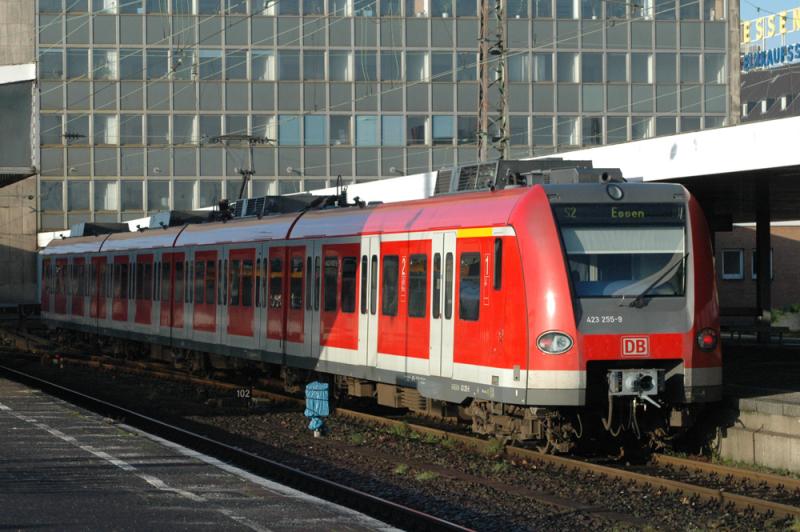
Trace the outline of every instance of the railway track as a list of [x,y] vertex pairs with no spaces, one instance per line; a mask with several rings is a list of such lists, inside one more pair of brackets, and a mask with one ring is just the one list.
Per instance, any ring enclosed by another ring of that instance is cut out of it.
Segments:
[[[722,507],[731,507],[741,511],[750,511],[770,516],[800,519],[800,481],[792,478],[660,454],[653,455],[652,463],[647,466],[628,467],[598,463],[569,457],[549,455],[517,446],[508,446],[503,450],[508,457],[531,463],[588,474],[652,489],[677,493],[690,499],[715,503]],[[166,368],[151,369],[148,364],[124,362],[106,357],[70,358],[68,362],[103,369],[124,371],[198,385],[230,390],[239,389],[242,385],[211,379],[194,377]],[[404,424],[410,430],[423,435],[450,440],[481,452],[497,446],[496,442],[442,429],[338,407],[334,414],[362,422],[390,427]],[[303,399],[256,388],[252,390],[252,397],[303,404]],[[543,496],[542,501],[558,505],[559,501]],[[739,492],[744,490],[756,492],[759,496]]]
[[126,423],[169,440],[229,462],[253,472],[300,490],[361,512],[403,529],[433,531],[469,531],[470,529],[423,512],[370,494],[255,454],[174,425],[111,403],[16,370],[0,364],[0,373],[9,378],[40,389],[46,392],[110,417],[124,419]]

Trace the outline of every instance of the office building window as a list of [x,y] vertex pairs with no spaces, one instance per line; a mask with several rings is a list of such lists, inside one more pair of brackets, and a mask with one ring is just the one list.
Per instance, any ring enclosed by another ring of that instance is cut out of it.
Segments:
[[727,280],[740,280],[744,278],[743,267],[743,249],[723,249],[722,254],[722,279]]

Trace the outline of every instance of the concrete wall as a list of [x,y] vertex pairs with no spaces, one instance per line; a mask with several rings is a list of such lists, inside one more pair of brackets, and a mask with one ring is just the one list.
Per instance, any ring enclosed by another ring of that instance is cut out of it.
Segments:
[[35,15],[35,0],[0,0],[0,64],[7,65],[30,63],[35,61],[35,29],[34,25]]
[[[37,225],[36,206],[37,176],[0,188],[0,305],[5,305],[36,301],[36,262],[35,258]],[[14,65],[35,62],[35,0],[0,0],[0,65]],[[3,113],[0,117],[0,123],[8,124],[12,118]],[[27,132],[17,132],[24,138],[28,136]],[[0,166],[10,166],[0,160]],[[23,166],[30,166],[30,158]]]
[[37,276],[36,257],[36,175],[0,189],[0,306],[14,304],[35,302],[37,298],[36,289]]
[[[745,227],[735,226],[733,231],[728,233],[716,233],[716,264],[720,304],[722,308],[731,308],[756,307],[756,280],[752,278],[752,255],[756,247],[755,227]],[[771,231],[771,244],[773,256],[772,307],[780,309],[800,302],[800,238],[800,224],[795,225],[773,225]],[[722,279],[722,255],[724,250],[743,250],[743,279],[727,280]]]

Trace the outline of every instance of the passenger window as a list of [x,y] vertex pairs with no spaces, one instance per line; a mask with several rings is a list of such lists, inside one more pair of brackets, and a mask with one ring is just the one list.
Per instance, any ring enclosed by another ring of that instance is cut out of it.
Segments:
[[441,315],[441,253],[435,253],[433,263],[433,282],[432,305],[432,317],[435,319],[439,319]]
[[205,263],[202,261],[196,261],[195,272],[195,294],[194,299],[196,304],[204,304],[204,294],[205,272]]
[[372,255],[371,261],[370,284],[370,311],[372,315],[375,315],[377,311],[378,271],[378,262],[377,255]]
[[423,254],[415,254],[410,256],[409,287],[408,312],[409,317],[419,317],[424,318],[426,315],[427,297],[427,256]]
[[447,253],[445,261],[445,299],[444,304],[445,318],[449,320],[452,318],[453,297],[454,262],[454,258],[452,253]]
[[253,279],[253,260],[244,260],[242,264],[242,272],[240,292],[241,292],[241,298],[240,296],[242,306],[249,307],[252,305]]
[[383,257],[382,272],[382,315],[396,316],[398,307],[398,278],[399,268],[398,270],[399,259],[397,255],[388,255]]
[[230,291],[230,306],[239,306],[240,271],[240,260],[232,260],[231,263],[230,274],[231,278]]
[[342,263],[341,307],[343,312],[351,313],[355,312],[356,304],[356,285],[357,263],[357,257],[344,257]]
[[496,238],[494,242],[494,290],[501,290],[502,278],[502,256],[503,250],[502,241],[500,238]]
[[306,270],[307,274],[306,277],[306,310],[312,310],[312,299],[311,295],[312,291],[312,278],[311,274],[312,268],[312,259],[309,255],[306,260]]
[[171,266],[170,262],[162,262],[161,300],[164,301],[169,301],[170,285],[170,280]]
[[476,252],[461,253],[460,262],[459,295],[459,318],[463,320],[473,321],[477,321],[479,317],[480,287],[480,254]]
[[273,308],[277,309],[282,308],[282,282],[283,278],[282,265],[282,258],[274,258],[270,260],[269,302],[270,308]]
[[145,263],[143,270],[143,300],[151,300],[152,298],[153,267],[152,263]]
[[300,256],[293,256],[291,259],[290,284],[290,309],[302,309],[303,305],[302,301],[303,295],[303,258]]
[[360,314],[367,314],[367,275],[366,275],[368,264],[368,260],[366,255],[363,255],[361,259],[361,274],[360,303]]
[[324,299],[323,308],[324,311],[335,311],[337,307],[337,292],[338,272],[339,262],[338,257],[332,256],[326,256],[324,266],[324,284],[323,295]]
[[183,261],[177,261],[175,264],[175,276],[174,297],[174,301],[179,303],[183,297],[184,289],[184,265]]
[[314,310],[318,311],[320,307],[320,280],[321,275],[320,258],[318,255],[315,259],[314,282]]
[[214,259],[206,262],[206,304],[210,305],[214,305],[215,301],[215,287],[217,271]]

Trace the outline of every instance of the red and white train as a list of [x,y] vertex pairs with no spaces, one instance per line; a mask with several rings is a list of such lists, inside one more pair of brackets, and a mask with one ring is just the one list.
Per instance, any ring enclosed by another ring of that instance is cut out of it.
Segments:
[[544,185],[446,195],[423,200],[370,206],[314,210],[264,217],[56,240],[40,252],[42,316],[55,327],[117,339],[118,344],[153,346],[151,351],[200,364],[226,359],[242,366],[282,368],[283,375],[298,382],[312,373],[329,376],[352,395],[377,397],[379,403],[431,412],[458,405],[477,431],[543,439],[560,446],[580,432],[579,415],[593,411],[612,433],[620,430],[611,406],[636,414],[647,408],[674,425],[684,424],[693,406],[721,398],[721,360],[715,278],[709,231],[697,201],[679,184],[606,183],[600,184]]

